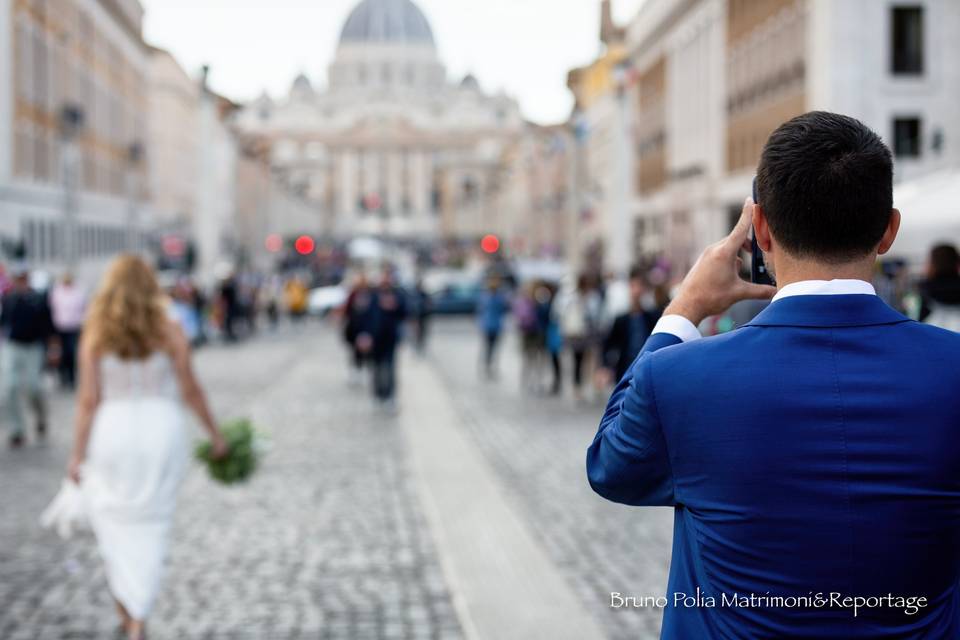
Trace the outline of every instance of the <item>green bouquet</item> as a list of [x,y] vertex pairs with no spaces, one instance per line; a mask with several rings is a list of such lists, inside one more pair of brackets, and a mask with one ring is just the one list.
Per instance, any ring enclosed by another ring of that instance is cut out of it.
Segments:
[[255,431],[248,419],[238,419],[227,423],[221,427],[221,432],[229,448],[227,455],[219,459],[214,459],[212,455],[212,443],[208,441],[198,444],[195,451],[195,457],[207,466],[208,472],[212,478],[224,484],[235,484],[247,480],[256,469],[260,453]]

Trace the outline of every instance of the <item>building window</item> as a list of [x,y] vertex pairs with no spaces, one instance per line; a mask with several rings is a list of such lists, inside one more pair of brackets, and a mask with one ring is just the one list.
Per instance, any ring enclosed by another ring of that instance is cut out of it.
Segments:
[[919,118],[914,117],[910,118],[896,118],[894,121],[894,153],[896,157],[911,158],[917,158],[921,156],[921,122]]
[[924,56],[923,9],[917,6],[911,7],[892,7],[891,49],[892,73],[898,75],[918,75],[923,73]]

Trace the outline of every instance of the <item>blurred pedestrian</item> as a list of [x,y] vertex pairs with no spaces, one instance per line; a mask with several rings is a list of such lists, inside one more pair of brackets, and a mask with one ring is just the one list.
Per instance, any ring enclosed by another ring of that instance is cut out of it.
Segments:
[[236,331],[237,327],[237,323],[241,315],[239,292],[237,279],[234,274],[231,274],[221,282],[219,293],[222,317],[222,326],[225,339],[229,342],[235,342],[238,338]]
[[285,301],[288,313],[292,320],[299,322],[305,317],[308,309],[308,299],[309,293],[306,285],[299,276],[294,276],[287,281],[284,288]]
[[477,304],[477,321],[484,340],[484,352],[483,361],[484,373],[488,379],[496,378],[496,353],[503,327],[503,317],[509,309],[509,303],[506,293],[502,290],[500,278],[492,275],[487,281],[485,290],[480,294]]
[[0,296],[3,296],[10,289],[12,285],[12,281],[8,275],[6,267],[4,264],[0,263]]
[[248,272],[240,275],[237,281],[238,305],[238,316],[244,329],[244,336],[249,337],[255,334],[257,329],[257,319],[260,284],[256,274]]
[[370,325],[372,321],[371,308],[373,301],[373,292],[370,286],[366,273],[361,270],[356,276],[354,282],[341,311],[343,326],[343,337],[348,346],[351,360],[349,370],[349,378],[351,383],[358,384],[361,379],[363,367],[371,355],[373,344],[372,329]]
[[86,292],[76,283],[72,273],[66,271],[50,293],[50,304],[53,322],[60,342],[60,354],[58,370],[60,383],[64,388],[73,389],[75,385],[77,349],[86,309]]
[[207,299],[202,290],[192,281],[187,281],[186,286],[189,292],[188,295],[198,321],[198,335],[195,342],[197,347],[207,342],[207,325],[209,321],[207,305]]
[[171,314],[179,325],[190,345],[194,347],[199,344],[201,336],[201,321],[193,301],[189,285],[181,282],[176,285],[171,292]]
[[272,276],[265,282],[262,293],[262,297],[264,301],[265,310],[271,330],[276,330],[279,323],[279,316],[282,299],[282,289],[278,276]]
[[404,292],[396,285],[393,267],[385,267],[382,273],[381,280],[372,300],[372,315],[370,324],[373,344],[372,356],[373,378],[373,389],[376,400],[389,410],[396,409],[395,393],[397,385],[396,362],[396,352],[402,337],[403,326],[407,316],[407,306]]
[[923,322],[960,333],[960,256],[955,245],[941,244],[932,248],[927,268],[927,277],[920,286],[922,304],[919,319]]
[[11,289],[3,296],[0,325],[7,340],[0,353],[0,380],[9,423],[11,447],[18,448],[24,444],[25,420],[20,397],[25,394],[35,414],[37,436],[43,438],[47,433],[47,404],[42,382],[42,375],[47,346],[54,340],[55,332],[47,297],[31,288],[29,268],[22,264],[14,267]]
[[550,391],[551,395],[558,395],[562,392],[563,366],[562,368],[563,338],[557,308],[557,288],[548,286],[549,301],[545,310],[546,314],[545,346],[551,362],[553,375]]
[[421,354],[425,353],[428,335],[430,318],[432,314],[431,302],[430,297],[424,287],[423,279],[418,278],[410,299],[410,313],[414,320],[415,330],[415,338],[414,342],[417,353]]
[[660,315],[656,310],[644,308],[645,296],[647,292],[643,269],[634,266],[629,275],[629,307],[628,311],[616,317],[603,342],[602,349],[603,367],[602,371],[603,383],[608,384],[620,380],[633,363],[653,329]]
[[560,316],[564,340],[569,346],[572,357],[572,377],[575,397],[578,401],[583,399],[583,384],[588,358],[596,345],[601,328],[603,300],[599,292],[593,285],[591,278],[582,273],[578,279],[576,289],[566,302]]
[[168,318],[158,283],[152,270],[139,257],[125,256],[113,262],[92,305],[80,352],[80,383],[75,424],[75,440],[68,467],[69,478],[79,483],[105,566],[107,581],[128,639],[144,639],[144,625],[157,596],[179,486],[189,461],[190,442],[181,402],[192,408],[212,439],[214,456],[226,455],[227,447],[212,417],[203,392],[193,373],[188,342],[179,326]]
[[559,395],[562,387],[562,366],[561,362],[562,344],[562,338],[555,308],[556,292],[555,288],[545,282],[539,282],[534,289],[534,298],[540,341],[539,350],[540,369],[547,360],[551,365],[553,378],[549,386],[551,395]]
[[513,299],[512,308],[513,318],[520,338],[521,348],[521,383],[524,388],[534,391],[539,385],[539,362],[543,349],[543,335],[538,318],[535,297],[537,283],[531,282],[522,288]]

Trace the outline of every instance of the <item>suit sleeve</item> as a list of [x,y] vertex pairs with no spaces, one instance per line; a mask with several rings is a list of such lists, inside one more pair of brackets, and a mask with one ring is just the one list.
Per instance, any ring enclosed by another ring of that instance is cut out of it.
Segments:
[[672,471],[656,405],[651,378],[649,353],[680,342],[678,337],[668,334],[655,334],[648,339],[640,355],[619,383],[609,401],[597,434],[588,450],[586,464],[589,483],[595,492],[611,501],[636,506],[671,506],[676,504]]

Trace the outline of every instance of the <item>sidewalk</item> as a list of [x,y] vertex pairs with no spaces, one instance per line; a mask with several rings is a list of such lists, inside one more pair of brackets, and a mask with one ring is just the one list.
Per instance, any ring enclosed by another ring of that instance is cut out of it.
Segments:
[[[654,609],[611,609],[610,592],[641,596],[665,594],[672,541],[672,508],[635,508],[611,503],[594,494],[586,481],[585,450],[594,437],[603,409],[603,399],[591,404],[576,404],[571,397],[553,398],[534,394],[520,386],[519,346],[514,339],[505,340],[500,351],[500,379],[491,383],[478,377],[479,339],[470,321],[437,322],[428,362],[439,375],[442,390],[454,403],[454,408],[474,447],[492,467],[506,501],[514,513],[519,514],[537,542],[611,640],[641,640],[659,638],[661,611]],[[571,372],[566,360],[564,385],[569,393]]]
[[402,423],[412,451],[413,466],[447,576],[456,593],[457,611],[470,639],[524,640],[544,637],[553,640],[592,640],[604,637],[601,630],[533,536],[522,518],[510,507],[495,472],[470,440],[469,434],[433,366],[412,357],[407,361]]

